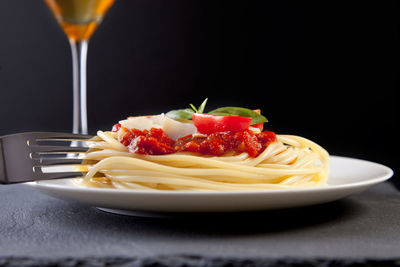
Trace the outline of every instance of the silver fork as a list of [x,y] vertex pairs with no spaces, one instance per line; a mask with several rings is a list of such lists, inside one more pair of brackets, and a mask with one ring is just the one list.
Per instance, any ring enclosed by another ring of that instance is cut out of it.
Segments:
[[[83,160],[75,155],[80,152],[86,152],[89,148],[82,146],[83,141],[87,140],[93,136],[67,133],[43,132],[30,132],[26,133],[22,133],[0,136],[0,184],[6,184],[19,183],[31,181],[66,178],[81,176],[83,173],[78,171],[46,172],[43,171],[46,166],[52,166],[74,164],[80,164]],[[45,143],[57,144],[61,141],[69,145],[50,145]],[[69,144],[74,144],[79,146],[72,146]]]

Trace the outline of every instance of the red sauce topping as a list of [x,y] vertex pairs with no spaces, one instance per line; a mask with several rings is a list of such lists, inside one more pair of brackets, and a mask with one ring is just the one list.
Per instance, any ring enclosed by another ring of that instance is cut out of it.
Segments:
[[266,131],[256,134],[251,131],[247,130],[239,132],[219,132],[203,136],[194,136],[190,135],[180,138],[175,141],[169,137],[162,129],[152,128],[150,131],[146,130],[129,129],[120,126],[118,127],[114,126],[113,131],[119,131],[119,140],[123,145],[127,146],[130,152],[135,153],[153,155],[160,155],[169,154],[177,152],[191,152],[206,155],[221,156],[228,152],[233,151],[239,153],[247,152],[250,157],[255,157],[262,153],[268,145],[276,140],[276,136],[274,132]]
[[118,132],[121,127],[121,125],[122,124],[119,123],[115,124],[112,128],[112,132]]

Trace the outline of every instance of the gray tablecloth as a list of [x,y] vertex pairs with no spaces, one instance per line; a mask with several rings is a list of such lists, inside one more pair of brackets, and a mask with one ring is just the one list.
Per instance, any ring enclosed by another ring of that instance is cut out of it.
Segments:
[[229,214],[195,214],[166,218],[149,218],[133,217],[111,214],[77,203],[60,200],[43,195],[23,185],[14,185],[0,186],[0,266],[51,266],[55,264],[69,266],[79,265],[102,266],[109,264],[120,266],[155,266],[159,265],[198,266],[267,266],[278,266],[289,264],[319,266],[351,264],[382,265],[400,265],[400,193],[389,183],[384,183],[362,193],[336,202],[309,207],[276,211]]

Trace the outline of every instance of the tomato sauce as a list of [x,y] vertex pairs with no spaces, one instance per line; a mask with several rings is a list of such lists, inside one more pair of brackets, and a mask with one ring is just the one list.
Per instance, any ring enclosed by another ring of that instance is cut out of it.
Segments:
[[221,156],[229,152],[248,153],[250,157],[255,157],[262,153],[270,143],[276,141],[276,136],[274,132],[269,131],[265,131],[257,134],[249,130],[234,132],[228,131],[196,136],[190,135],[180,138],[176,141],[170,138],[162,129],[154,128],[147,130],[128,129],[119,125],[113,127],[113,131],[119,131],[118,138],[119,142],[128,147],[128,150],[133,153],[153,155],[162,155],[180,152],[191,152],[206,155]]

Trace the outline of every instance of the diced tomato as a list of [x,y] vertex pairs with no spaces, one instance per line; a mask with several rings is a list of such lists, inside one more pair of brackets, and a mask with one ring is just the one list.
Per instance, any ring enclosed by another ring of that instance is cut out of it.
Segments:
[[246,152],[251,157],[256,157],[272,142],[276,141],[276,136],[274,132],[266,131],[259,133],[255,133],[247,129],[243,131],[231,131],[217,132],[206,135],[196,136],[190,135],[182,137],[175,141],[169,137],[162,129],[156,128],[149,130],[128,129],[122,126],[118,132],[118,140],[127,147],[130,152],[135,153],[151,155],[160,155],[169,154],[177,152],[186,152],[199,153],[205,155],[221,156],[230,151],[241,153]]
[[[263,129],[264,123],[257,123],[259,124],[254,124],[250,126],[256,128],[260,129],[261,132]],[[259,109],[255,109],[257,110],[252,110],[255,112],[259,114],[261,114],[261,110]]]
[[254,157],[258,155],[260,150],[262,149],[262,146],[255,135],[250,133],[250,131],[246,131],[244,132],[243,133],[243,140],[246,148],[246,152],[248,153],[250,157]]
[[168,136],[162,129],[156,128],[152,128],[150,131],[146,129],[142,131],[137,129],[132,129],[130,130],[124,127],[121,127],[118,132],[118,139],[123,145],[127,146],[130,152],[134,153],[154,155],[160,155],[174,153],[175,151],[174,147],[175,141]]
[[119,123],[115,124],[112,128],[112,132],[118,132],[121,127],[121,125],[122,124]]
[[223,155],[229,151],[234,151],[240,153],[246,152],[251,157],[256,157],[272,142],[276,139],[274,132],[268,132],[256,134],[248,129],[244,131],[236,132],[218,132],[202,137],[198,137],[186,136],[178,139],[175,145],[175,149],[177,152],[182,151],[196,152],[201,154],[219,156]]
[[247,130],[251,123],[252,119],[248,117],[234,116],[220,116],[201,113],[193,113],[192,118],[193,122],[199,132],[203,134],[210,134],[218,132],[223,132],[230,131],[235,132]]
[[175,150],[178,151],[195,152],[199,152],[201,142],[203,142],[208,137],[199,136],[193,137],[192,135],[188,135],[178,139],[175,143]]
[[200,145],[194,141],[190,141],[184,145],[181,148],[180,146],[180,151],[193,152],[198,152],[200,149]]
[[135,137],[131,131],[125,127],[121,127],[118,132],[118,141],[124,145],[127,146],[131,143],[132,139]]
[[230,147],[229,148],[229,143],[224,142],[223,138],[221,138],[221,134],[217,133],[215,134],[209,135],[206,140],[201,143],[199,148],[199,152],[203,154],[213,155],[220,156],[226,153]]
[[276,134],[274,132],[270,131],[264,131],[259,134],[258,137],[259,142],[263,143],[267,145],[272,142],[276,141]]
[[152,128],[147,136],[153,137],[157,139],[160,142],[164,143],[169,146],[174,146],[175,142],[175,141],[168,136],[162,129],[158,128]]
[[130,144],[129,144],[128,148],[131,153],[135,153],[151,155],[161,155],[173,153],[175,152],[174,148],[162,142],[156,138],[155,137],[147,136],[139,136],[135,138],[134,138]]

